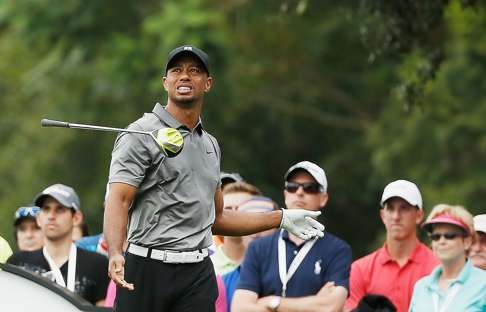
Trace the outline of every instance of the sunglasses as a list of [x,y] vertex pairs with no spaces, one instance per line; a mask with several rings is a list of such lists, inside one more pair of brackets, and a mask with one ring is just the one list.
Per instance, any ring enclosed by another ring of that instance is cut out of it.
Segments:
[[310,194],[316,194],[322,192],[323,190],[320,184],[313,182],[300,183],[292,182],[286,182],[285,185],[285,190],[290,193],[294,193],[297,192],[300,187],[302,187],[304,192]]
[[429,235],[432,241],[438,241],[443,237],[447,240],[452,240],[456,238],[457,237],[462,237],[464,236],[463,233],[455,232],[449,232],[445,233],[434,233]]
[[15,213],[15,219],[18,219],[24,217],[36,217],[38,214],[40,210],[40,208],[36,206],[32,206],[34,207],[20,207]]

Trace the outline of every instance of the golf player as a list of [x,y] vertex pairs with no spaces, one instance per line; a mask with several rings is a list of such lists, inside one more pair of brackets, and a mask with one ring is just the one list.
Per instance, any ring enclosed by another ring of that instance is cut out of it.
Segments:
[[[214,302],[217,296],[217,285],[213,267],[206,248],[212,244],[212,233],[222,235],[246,235],[273,228],[281,227],[304,239],[323,235],[323,226],[314,219],[320,213],[305,210],[277,211],[260,214],[223,210],[223,199],[220,187],[220,150],[216,139],[206,132],[200,118],[205,93],[210,91],[213,81],[210,75],[209,59],[206,53],[195,47],[187,45],[176,48],[169,53],[163,79],[163,86],[168,95],[166,107],[157,103],[152,112],[148,113],[130,125],[129,129],[150,131],[170,127],[178,130],[183,135],[184,147],[176,157],[166,157],[151,137],[124,133],[118,136],[112,154],[109,177],[110,186],[104,215],[104,234],[108,245],[109,259],[109,275],[119,287],[115,304],[115,311],[214,311]],[[126,254],[121,253],[124,240],[129,242]]]

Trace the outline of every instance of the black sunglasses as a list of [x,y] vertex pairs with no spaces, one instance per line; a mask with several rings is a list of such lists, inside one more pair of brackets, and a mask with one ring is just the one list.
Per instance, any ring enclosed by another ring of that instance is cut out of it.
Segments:
[[438,241],[443,237],[447,240],[452,240],[456,238],[457,237],[462,237],[464,236],[463,233],[455,232],[449,232],[445,233],[437,233],[429,234],[429,238],[430,237],[432,241]]
[[295,193],[300,188],[298,187],[302,187],[305,193],[312,194],[316,194],[322,192],[323,190],[320,184],[313,182],[300,183],[292,182],[286,182],[285,185],[285,190],[289,192],[290,193]]

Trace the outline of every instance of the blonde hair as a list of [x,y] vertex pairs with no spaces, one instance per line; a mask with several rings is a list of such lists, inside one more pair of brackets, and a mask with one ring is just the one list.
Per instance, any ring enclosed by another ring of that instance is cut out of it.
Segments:
[[223,190],[223,192],[222,190],[223,195],[234,193],[247,193],[254,196],[262,196],[262,194],[260,190],[254,186],[250,184],[245,182],[239,181],[240,182],[235,182],[227,184]]

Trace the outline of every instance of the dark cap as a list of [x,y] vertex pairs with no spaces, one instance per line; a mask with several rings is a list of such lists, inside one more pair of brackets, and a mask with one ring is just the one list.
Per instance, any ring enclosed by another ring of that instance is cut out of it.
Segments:
[[169,68],[169,66],[173,60],[177,57],[181,55],[186,54],[192,55],[199,59],[203,65],[207,73],[209,74],[209,58],[207,54],[205,52],[198,48],[190,45],[183,45],[172,50],[168,55],[167,61],[165,69],[165,74]]
[[223,170],[220,174],[220,178],[222,186],[224,186],[227,184],[237,182],[244,182],[244,180],[240,174],[238,173],[233,173],[223,172]]
[[71,208],[75,210],[80,210],[80,201],[78,196],[73,188],[62,184],[55,184],[48,187],[38,194],[34,200],[35,205],[41,207],[43,202],[47,197],[51,197],[57,200],[61,204],[66,207]]

